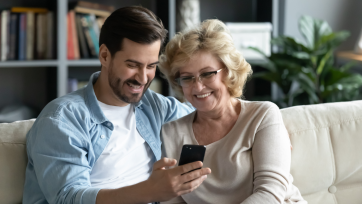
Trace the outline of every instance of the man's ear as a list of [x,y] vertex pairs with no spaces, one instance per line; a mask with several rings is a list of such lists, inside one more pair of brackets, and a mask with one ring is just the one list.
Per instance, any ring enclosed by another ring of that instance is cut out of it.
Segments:
[[102,66],[103,67],[107,69],[109,67],[111,60],[111,55],[108,49],[105,44],[102,44],[99,49],[99,59]]

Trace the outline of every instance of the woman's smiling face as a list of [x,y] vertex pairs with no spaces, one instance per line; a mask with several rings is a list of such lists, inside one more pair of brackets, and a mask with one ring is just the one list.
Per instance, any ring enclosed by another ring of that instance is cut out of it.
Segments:
[[[183,92],[186,99],[199,111],[205,112],[215,110],[222,107],[222,105],[227,103],[230,99],[230,95],[225,84],[224,84],[223,80],[225,77],[227,72],[227,68],[220,61],[217,56],[205,51],[199,51],[193,55],[187,64],[179,68],[180,77],[195,77],[196,79],[190,86],[186,87],[182,87]],[[215,71],[223,69],[215,75],[215,80],[209,83],[201,82],[198,79],[199,76],[207,72],[211,72]]]

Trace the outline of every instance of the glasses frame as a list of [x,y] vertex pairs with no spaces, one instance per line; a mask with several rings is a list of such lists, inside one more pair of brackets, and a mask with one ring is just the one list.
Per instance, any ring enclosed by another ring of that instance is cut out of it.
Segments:
[[[198,78],[198,81],[201,83],[203,83],[200,76],[201,76],[201,74],[197,77],[193,76],[191,77],[192,81],[192,84],[196,82],[196,78]],[[183,77],[179,77],[175,79],[175,80],[179,86],[186,88],[190,86],[182,86],[181,83],[181,78]],[[201,73],[203,74],[207,73],[211,73],[215,74],[216,77],[217,73],[218,73],[224,69],[225,68],[221,68],[221,69],[214,71]]]

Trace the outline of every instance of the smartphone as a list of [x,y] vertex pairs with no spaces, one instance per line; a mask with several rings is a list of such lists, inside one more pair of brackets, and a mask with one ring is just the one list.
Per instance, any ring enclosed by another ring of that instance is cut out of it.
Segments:
[[[206,147],[202,145],[183,145],[179,162],[179,166],[197,161],[199,161],[203,162],[205,153],[206,151]],[[199,167],[198,169],[200,169]],[[196,170],[195,168],[194,170]]]

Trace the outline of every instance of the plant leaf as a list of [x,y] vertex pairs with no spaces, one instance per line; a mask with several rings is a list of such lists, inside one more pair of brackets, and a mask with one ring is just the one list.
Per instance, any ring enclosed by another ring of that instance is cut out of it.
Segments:
[[326,63],[331,56],[333,51],[334,50],[331,50],[325,54],[321,60],[317,69],[317,73],[319,76],[322,72]]
[[345,64],[341,67],[338,69],[342,72],[346,72],[347,71],[351,68],[357,64],[357,62],[355,61],[351,61]]
[[290,37],[286,36],[279,36],[281,37],[274,38],[270,41],[272,45],[276,45],[283,48],[285,51],[286,52],[293,52],[298,51],[302,52],[311,53],[312,51],[303,44],[300,42],[298,42],[294,39]]
[[325,35],[329,35],[332,31],[330,27],[326,21],[321,20],[317,19],[313,19],[312,17],[308,16],[302,16],[299,21],[299,29],[301,33],[306,40],[310,49],[315,50],[317,44],[319,44],[320,37]]
[[312,89],[316,90],[315,89],[315,85],[313,81],[305,74],[303,73],[299,73],[298,76],[298,81],[302,84],[304,84]]
[[337,47],[350,36],[350,32],[346,31],[339,31],[341,32],[337,32],[331,33],[328,35],[321,36],[321,38],[317,45],[316,44],[316,49],[318,49],[322,46],[328,46],[329,49],[333,48],[333,49]]

